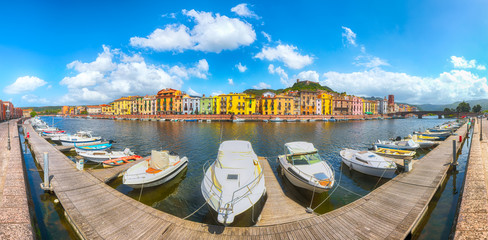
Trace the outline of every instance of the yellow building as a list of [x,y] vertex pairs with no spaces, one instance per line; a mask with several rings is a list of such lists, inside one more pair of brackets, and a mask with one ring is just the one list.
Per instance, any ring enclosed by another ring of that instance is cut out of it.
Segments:
[[132,114],[132,108],[133,102],[131,98],[132,97],[122,97],[114,101],[114,115],[128,115]]
[[321,114],[324,115],[332,115],[333,113],[333,96],[330,94],[326,92],[319,94],[319,98],[321,101]]
[[113,108],[114,104],[113,102],[109,104],[103,104],[101,105],[102,113],[102,114],[107,115],[114,115],[114,110]]
[[256,101],[254,97],[250,95],[243,93],[228,93],[230,94],[225,94],[214,96],[214,101],[213,105],[215,114],[233,114],[237,115],[248,114],[254,114],[256,111]]
[[294,104],[294,100],[293,96],[277,95],[273,93],[267,92],[260,98],[259,103],[259,112],[264,115],[293,115],[295,110]]

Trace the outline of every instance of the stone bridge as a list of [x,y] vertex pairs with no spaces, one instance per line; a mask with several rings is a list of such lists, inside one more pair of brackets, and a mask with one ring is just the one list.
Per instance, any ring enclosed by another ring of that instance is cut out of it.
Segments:
[[400,116],[405,117],[405,116],[410,114],[415,115],[417,115],[418,118],[421,119],[423,115],[432,114],[436,115],[439,117],[437,118],[442,118],[442,116],[450,115],[454,115],[458,117],[465,116],[476,116],[480,114],[481,113],[463,112],[455,112],[437,111],[417,111],[413,112],[399,112],[387,114],[390,116]]

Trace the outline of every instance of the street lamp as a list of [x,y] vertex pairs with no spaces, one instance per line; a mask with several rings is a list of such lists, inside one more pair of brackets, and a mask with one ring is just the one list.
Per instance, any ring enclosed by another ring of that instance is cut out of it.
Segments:
[[9,124],[10,120],[9,122],[10,118],[10,106],[8,106],[7,111],[6,109],[8,128],[8,144],[7,148],[10,152],[11,147],[10,144],[10,137]]

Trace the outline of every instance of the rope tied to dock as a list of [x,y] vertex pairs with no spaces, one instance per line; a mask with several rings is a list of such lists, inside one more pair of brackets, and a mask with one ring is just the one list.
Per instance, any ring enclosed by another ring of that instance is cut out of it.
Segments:
[[196,213],[204,206],[209,202],[211,198],[209,197],[207,201],[198,208],[193,212],[185,217],[181,219],[185,220],[190,217]]

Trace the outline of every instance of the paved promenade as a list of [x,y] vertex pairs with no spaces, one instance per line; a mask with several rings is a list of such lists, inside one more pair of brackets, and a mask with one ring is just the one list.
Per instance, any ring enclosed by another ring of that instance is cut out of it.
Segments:
[[470,156],[468,161],[465,179],[455,234],[454,239],[488,239],[488,122],[485,118],[483,121],[483,141],[480,141],[480,126],[479,121],[477,122],[473,136]]
[[15,121],[11,121],[10,127],[11,147],[10,151],[7,150],[7,122],[0,123],[0,239],[33,239],[33,234],[30,214],[28,206],[24,167],[22,156],[22,152],[19,141],[18,132]]

